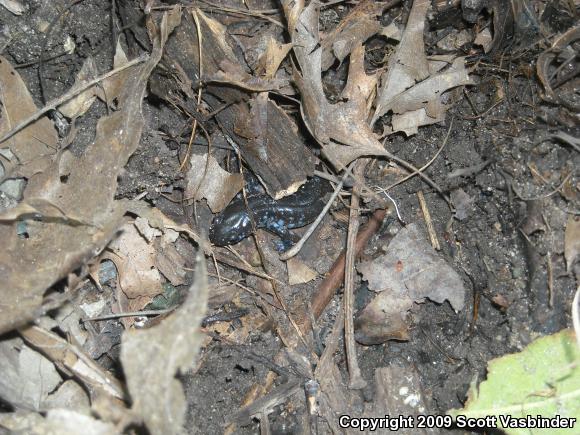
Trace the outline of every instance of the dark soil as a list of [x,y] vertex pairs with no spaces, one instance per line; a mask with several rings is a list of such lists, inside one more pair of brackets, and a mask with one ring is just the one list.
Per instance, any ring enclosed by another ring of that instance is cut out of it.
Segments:
[[[391,136],[386,145],[389,151],[421,168],[442,147],[449,128],[449,138],[443,150],[426,171],[449,195],[462,190],[470,200],[460,216],[454,217],[440,195],[416,177],[390,191],[405,221],[425,225],[416,193],[422,189],[446,260],[461,274],[468,290],[465,309],[457,313],[446,303],[439,305],[427,300],[413,309],[411,340],[374,346],[357,346],[362,373],[371,386],[360,394],[363,400],[372,400],[374,369],[390,365],[416,368],[433,414],[462,406],[471,381],[485,379],[487,362],[496,357],[521,350],[536,337],[571,326],[571,302],[576,285],[573,276],[567,272],[563,255],[564,227],[570,213],[578,213],[579,154],[567,145],[548,138],[551,131],[564,131],[577,137],[580,131],[569,126],[560,107],[542,104],[533,63],[541,47],[533,47],[514,61],[501,63],[498,57],[487,59],[476,66],[479,85],[467,88],[443,124],[420,128],[417,135],[407,138],[402,135]],[[100,71],[111,69],[114,46],[111,29],[111,1],[90,0],[74,3],[62,21],[55,18],[70,2],[27,1],[29,12],[18,18],[0,7],[0,21],[4,33],[15,37],[1,41],[2,54],[17,66],[39,106],[70,88],[86,56],[93,56]],[[252,384],[262,383],[269,368],[248,354],[271,359],[283,345],[272,329],[253,330],[242,348],[215,339],[208,344],[194,373],[182,376],[189,404],[188,422],[205,434],[223,433],[225,417],[238,409]],[[184,188],[179,156],[183,146],[167,140],[166,131],[179,132],[188,120],[167,105],[152,98],[144,102],[146,125],[139,149],[131,159],[120,181],[118,197],[131,198],[142,195],[178,222],[193,223],[192,210],[168,199],[174,190]],[[270,417],[273,434],[299,433],[305,405],[299,396],[291,403],[278,407]],[[80,121],[76,153],[80,154],[93,138],[96,121],[107,111],[99,102]],[[384,235],[399,229],[401,225],[392,218],[370,242],[365,254],[369,256],[383,248]],[[339,294],[317,324],[323,336],[327,334],[340,304]],[[329,28],[345,14],[345,5],[330,8],[322,17]],[[346,225],[327,217],[326,225],[341,244],[345,237]],[[389,161],[376,161],[366,174],[370,185],[377,180]],[[286,296],[290,302],[315,291],[319,279]],[[573,172],[567,183],[574,194],[567,198],[559,191],[552,194],[569,172]],[[75,52],[48,59],[63,51],[63,43],[68,36],[77,44]],[[448,179],[454,170],[481,165],[472,173]],[[235,433],[257,433],[260,427],[256,421]],[[522,228],[533,218],[539,229],[524,235]],[[365,299],[366,285],[358,277],[359,299]],[[102,363],[114,367],[114,347]],[[256,311],[251,298],[243,293],[241,302]],[[225,275],[236,280],[244,276],[237,271],[227,271]],[[342,350],[336,358],[342,370],[346,367]],[[192,265],[195,252],[193,246],[182,247],[188,252]],[[549,287],[548,265],[551,261],[552,283]],[[497,104],[498,92],[502,92],[503,100]],[[89,284],[84,292],[97,291]],[[233,321],[230,330],[241,326]],[[39,74],[41,54],[43,67]]]

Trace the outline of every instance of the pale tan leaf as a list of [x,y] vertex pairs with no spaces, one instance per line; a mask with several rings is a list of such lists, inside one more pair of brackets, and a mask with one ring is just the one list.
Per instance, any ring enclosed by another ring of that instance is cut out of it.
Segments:
[[206,198],[209,206],[213,212],[219,212],[224,209],[238,192],[242,189],[244,182],[242,174],[238,173],[233,174],[226,171],[220,167],[217,161],[213,156],[209,156],[209,162],[207,154],[200,155],[192,154],[190,162],[191,166],[187,174],[187,185],[185,194],[188,199],[198,199]]
[[183,432],[183,425],[186,411],[185,398],[181,385],[175,377],[178,373],[183,373],[195,363],[203,337],[199,330],[200,325],[207,308],[208,291],[207,276],[203,255],[198,253],[195,270],[195,279],[189,290],[188,295],[183,305],[160,323],[148,329],[138,330],[132,329],[125,332],[122,337],[121,359],[129,390],[133,402],[132,411],[144,421],[150,433],[178,434]]
[[292,48],[292,43],[282,44],[278,43],[274,38],[270,36],[267,43],[265,52],[260,57],[257,64],[256,71],[257,74],[263,76],[267,79],[273,79],[280,66],[281,63]]
[[[2,153],[3,158],[0,158],[0,163],[4,168],[4,172],[0,171],[0,182],[4,179],[12,177],[24,177],[28,178],[46,169],[51,163],[57,149],[58,137],[55,129],[52,123],[47,117],[43,117],[22,130],[4,143],[0,143],[0,149],[8,148],[10,153]],[[19,74],[4,57],[0,56],[0,136],[5,134],[21,122],[37,112],[37,108],[27,88]]]
[[390,59],[386,70],[381,79],[381,84],[372,123],[388,111],[387,107],[391,99],[416,83],[423,80],[429,76],[429,67],[425,51],[423,37],[426,14],[431,2],[427,0],[414,0],[412,8],[401,41],[396,52]]
[[[58,109],[63,115],[69,118],[75,118],[81,116],[87,112],[96,99],[100,88],[96,85],[88,89],[62,105]],[[79,86],[88,82],[93,79],[98,75],[95,63],[93,58],[90,55],[85,61],[75,80],[75,84],[72,86]]]
[[121,230],[121,235],[110,244],[108,248],[113,253],[107,254],[102,258],[107,258],[114,262],[117,268],[119,276],[119,284],[123,292],[130,300],[142,296],[149,296],[152,298],[162,292],[161,277],[155,265],[155,261],[157,253],[154,247],[144,239],[133,223],[128,223],[123,226]]
[[61,179],[58,162],[53,162],[45,171],[30,179],[24,194],[24,203],[34,206],[39,200],[51,205],[65,216],[74,216],[74,222],[44,220],[38,221],[32,220],[26,221],[28,238],[19,237],[15,223],[0,226],[0,238],[3,242],[3,248],[0,252],[0,297],[0,333],[22,325],[43,313],[39,310],[45,290],[78,268],[100,252],[114,236],[124,213],[123,203],[115,201],[118,175],[138,145],[144,122],[141,106],[149,76],[162,55],[162,50],[169,33],[179,22],[181,10],[175,9],[163,17],[159,31],[154,37],[152,53],[148,60],[131,68],[131,76],[119,97],[119,110],[99,120],[95,139],[82,156],[76,158],[66,179]]
[[288,280],[289,284],[293,285],[306,283],[316,278],[318,274],[302,261],[295,257],[294,257],[287,260]]

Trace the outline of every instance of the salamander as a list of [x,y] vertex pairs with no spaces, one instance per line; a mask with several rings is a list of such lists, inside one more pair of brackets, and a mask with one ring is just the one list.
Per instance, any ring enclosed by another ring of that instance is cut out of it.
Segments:
[[[299,188],[297,192],[279,200],[275,200],[265,193],[247,197],[248,206],[253,215],[256,228],[264,229],[277,235],[282,239],[283,249],[287,249],[296,239],[289,229],[302,227],[314,221],[324,206],[323,197],[329,186],[327,182],[317,177],[313,177]],[[251,219],[242,196],[238,195],[222,212],[214,217],[209,230],[209,237],[211,242],[218,246],[223,246],[237,243],[253,233],[253,229]]]

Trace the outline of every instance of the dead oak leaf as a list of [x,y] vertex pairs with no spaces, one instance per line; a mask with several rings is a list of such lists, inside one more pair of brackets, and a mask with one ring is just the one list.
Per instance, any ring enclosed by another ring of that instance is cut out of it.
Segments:
[[150,433],[183,434],[183,424],[185,419],[186,405],[185,397],[180,382],[174,377],[179,373],[183,373],[193,365],[198,355],[203,336],[199,330],[200,325],[207,308],[208,291],[207,274],[203,256],[200,251],[197,257],[194,282],[190,288],[185,302],[168,317],[158,324],[148,329],[137,330],[133,329],[125,331],[122,337],[121,358],[129,392],[133,401],[132,411],[141,417]]
[[218,162],[214,157],[207,154],[200,155],[192,154],[190,162],[190,168],[187,174],[187,186],[185,192],[185,198],[199,200],[205,197],[209,206],[214,213],[222,211],[242,188],[244,184],[244,180],[242,174],[238,173],[232,174],[221,168]]
[[153,51],[146,61],[131,68],[131,76],[119,98],[119,109],[99,120],[94,142],[70,166],[71,170],[66,179],[61,179],[58,162],[53,162],[45,171],[30,179],[24,193],[23,203],[33,205],[40,200],[60,211],[65,216],[73,215],[77,221],[87,225],[79,225],[68,222],[45,220],[38,221],[34,220],[26,221],[28,238],[21,237],[16,224],[0,226],[0,240],[4,241],[0,255],[0,333],[21,326],[42,314],[43,293],[58,281],[66,277],[100,253],[116,233],[125,211],[121,202],[115,200],[118,175],[137,147],[144,123],[141,106],[149,76],[161,57],[164,44],[169,34],[180,21],[181,10],[177,8],[163,16],[159,30],[153,32]]
[[258,60],[255,72],[266,79],[273,79],[281,64],[292,48],[292,43],[282,44],[278,43],[274,38],[270,36],[266,44],[266,48],[264,52]]
[[322,56],[322,70],[327,71],[337,58],[341,62],[347,57],[356,46],[362,43],[372,36],[380,32],[382,27],[379,21],[376,17],[380,15],[387,4],[382,2],[378,2],[371,0],[364,0],[352,8],[344,19],[322,40],[321,45],[323,49]]
[[353,49],[350,59],[349,74],[346,86],[342,93],[343,101],[333,104],[328,101],[324,93],[321,76],[322,72],[322,48],[320,44],[318,29],[319,2],[311,2],[300,14],[293,35],[294,50],[300,67],[301,73],[295,72],[294,76],[302,98],[301,111],[305,123],[312,134],[322,146],[324,153],[336,168],[343,168],[354,159],[364,155],[388,155],[381,144],[376,138],[367,122],[371,95],[376,87],[376,76],[364,73],[364,49],[360,43]]
[[412,86],[417,82],[421,81],[429,76],[429,67],[424,45],[423,36],[426,14],[430,6],[430,0],[414,0],[412,8],[402,38],[395,53],[389,60],[387,68],[381,79],[381,86],[376,104],[376,108],[372,124],[387,111],[384,107],[395,96]]
[[123,292],[129,299],[133,299],[143,296],[148,296],[152,298],[162,292],[161,279],[161,275],[157,269],[155,260],[157,253],[154,246],[143,237],[133,223],[126,223],[121,230],[121,235],[112,242],[108,248],[111,252],[104,255],[103,258],[108,258],[116,265],[119,276],[119,284]]
[[443,303],[446,299],[456,311],[464,307],[465,291],[462,279],[455,270],[435,252],[416,224],[410,224],[399,232],[393,239],[389,245],[387,253],[369,262],[362,263],[357,267],[369,285],[370,289],[378,293],[371,303],[364,308],[357,320],[358,327],[357,339],[364,343],[375,344],[394,338],[402,339],[406,336],[406,312],[417,302],[422,302],[427,298],[438,303]]
[[[57,148],[58,138],[56,131],[52,123],[47,117],[43,117],[17,133],[4,143],[0,144],[0,161],[5,170],[0,172],[0,182],[8,178],[23,177],[28,178],[46,169],[51,163]],[[4,57],[0,56],[0,137],[38,110],[24,82],[18,73]]]

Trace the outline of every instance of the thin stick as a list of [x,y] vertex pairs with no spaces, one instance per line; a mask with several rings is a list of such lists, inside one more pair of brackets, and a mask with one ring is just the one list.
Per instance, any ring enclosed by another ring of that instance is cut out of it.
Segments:
[[[315,318],[318,318],[332,299],[336,291],[344,281],[345,263],[345,252],[343,251],[334,262],[330,270],[324,279],[318,287],[317,291],[311,299],[311,309]],[[379,209],[375,211],[366,224],[361,229],[358,234],[356,242],[356,254],[360,253],[371,237],[380,227],[386,215],[386,210]],[[306,322],[303,326],[303,332],[310,329],[309,318],[306,318]]]
[[342,189],[343,185],[345,181],[349,175],[353,165],[352,163],[345,171],[340,181],[336,187],[331,197],[327,203],[314,222],[310,226],[306,232],[296,244],[290,249],[281,255],[280,254],[280,259],[284,261],[289,259],[295,256],[302,248],[304,244],[312,234],[327,213],[336,198]]
[[[198,74],[200,82],[198,89],[196,110],[199,112],[199,107],[201,106],[202,96],[202,89],[203,87],[201,83],[203,76],[203,59],[202,38],[202,34],[198,16],[196,12],[192,11],[191,14],[195,23],[198,42],[198,55],[199,63]],[[182,171],[186,166],[193,142],[195,138],[197,129],[198,121],[196,117],[194,117],[194,121],[192,126],[192,130],[185,155],[183,161],[180,166],[179,170]],[[208,158],[206,161],[206,165],[204,173],[195,191],[196,194],[204,179],[209,165],[210,151],[211,142],[208,135]]]
[[21,122],[0,138],[0,143],[4,142],[47,113],[95,85],[104,80],[128,68],[145,61],[149,58],[149,55],[142,55],[113,70],[77,87],[76,86],[60,97],[51,101],[41,109]]
[[[385,189],[387,191],[400,184],[415,176],[416,175],[420,175],[425,180],[423,172],[425,170],[432,164],[442,151],[446,145],[448,141],[453,123],[453,119],[452,117],[449,128],[445,137],[443,143],[440,148],[437,152],[424,166],[419,169],[413,169],[413,172],[402,179],[392,184]],[[442,194],[448,203],[451,203],[447,196],[443,194],[438,186],[434,188],[436,188],[440,194]]]
[[424,195],[422,191],[418,191],[417,194],[420,205],[428,231],[432,246],[437,251],[441,250],[441,247],[437,237],[427,204]]
[[151,310],[132,312],[128,312],[118,313],[89,318],[83,319],[82,318],[82,322],[95,321],[99,321],[116,319],[120,318],[129,317],[154,316],[168,313],[173,311],[178,307],[173,307],[168,309],[156,310]]
[[[359,216],[359,208],[361,188],[355,185],[352,192],[350,209],[345,262],[344,296],[345,328],[345,344],[349,376],[349,388],[354,389],[362,389],[366,387],[367,383],[362,377],[356,354],[356,348],[354,336],[353,311],[354,299],[354,275],[356,248],[356,239],[358,232],[360,223]],[[368,159],[362,159],[356,163],[353,174],[362,176],[368,163]]]

